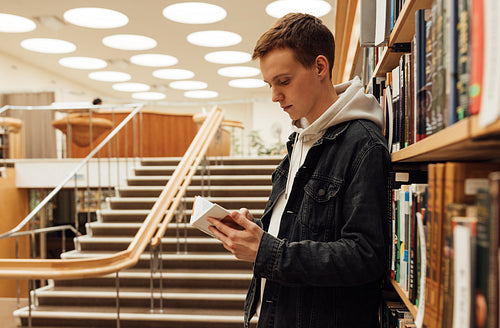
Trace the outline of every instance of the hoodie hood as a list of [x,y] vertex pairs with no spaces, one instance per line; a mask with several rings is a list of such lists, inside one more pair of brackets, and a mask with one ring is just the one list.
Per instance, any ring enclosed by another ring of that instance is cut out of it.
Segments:
[[355,77],[353,80],[340,84],[334,86],[336,92],[339,97],[334,104],[327,109],[315,122],[309,123],[305,117],[292,122],[292,129],[303,137],[316,135],[318,133],[322,135],[329,127],[344,122],[357,119],[365,119],[373,121],[381,130],[384,125],[384,120],[382,108],[373,95],[365,93],[363,86],[359,78]]
[[290,166],[285,195],[286,199],[298,169],[302,165],[309,150],[315,142],[321,138],[321,137],[329,127],[351,120],[362,119],[373,121],[381,130],[384,125],[384,120],[383,111],[380,105],[373,95],[365,93],[363,86],[359,78],[355,77],[353,80],[334,86],[336,92],[339,97],[322,115],[311,124],[305,117],[292,122],[292,128],[296,133],[294,145],[290,160]]

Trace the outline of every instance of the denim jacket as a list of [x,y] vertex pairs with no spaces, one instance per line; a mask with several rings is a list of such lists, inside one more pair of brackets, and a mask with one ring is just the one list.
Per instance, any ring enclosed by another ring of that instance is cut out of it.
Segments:
[[[391,163],[385,140],[377,126],[369,120],[354,120],[330,127],[309,151],[303,165],[299,168],[281,220],[278,236],[274,237],[267,232],[273,207],[285,188],[289,166],[289,155],[285,157],[272,175],[272,191],[261,220],[257,220],[264,230],[260,243],[253,270],[254,275],[245,301],[245,327],[249,328],[250,320],[255,313],[260,297],[261,278],[267,279],[263,297],[258,328],[280,328],[375,327],[378,321],[378,310],[381,298],[381,280],[384,274],[386,253],[386,233],[385,229],[387,176]],[[287,143],[288,153],[291,154],[294,132]]]

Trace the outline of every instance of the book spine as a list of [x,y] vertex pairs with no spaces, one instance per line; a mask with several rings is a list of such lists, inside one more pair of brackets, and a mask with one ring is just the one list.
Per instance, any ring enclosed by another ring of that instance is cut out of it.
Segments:
[[472,0],[471,5],[470,36],[471,44],[470,57],[471,55],[470,80],[469,94],[470,98],[469,108],[470,114],[478,114],[481,108],[483,69],[483,65],[484,61],[483,57],[484,45],[484,0]]
[[470,16],[469,7],[470,0],[458,0],[458,10],[457,14],[458,18],[457,25],[457,40],[458,38],[457,49],[458,56],[457,63],[457,72],[458,78],[456,86],[457,86],[457,115],[459,120],[469,116],[469,98],[470,70]]

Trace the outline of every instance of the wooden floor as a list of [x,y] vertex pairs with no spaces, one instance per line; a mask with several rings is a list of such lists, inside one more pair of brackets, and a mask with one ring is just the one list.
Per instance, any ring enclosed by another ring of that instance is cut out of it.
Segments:
[[[16,322],[14,318],[13,313],[17,308],[17,302],[15,298],[0,298],[0,320],[2,328],[17,328]],[[20,306],[23,307],[27,305],[28,303],[27,299],[20,299]]]

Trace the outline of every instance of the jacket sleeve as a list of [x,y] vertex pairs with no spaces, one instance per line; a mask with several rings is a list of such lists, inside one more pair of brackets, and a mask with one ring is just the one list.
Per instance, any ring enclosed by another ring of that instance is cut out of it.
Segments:
[[291,242],[285,239],[279,239],[265,232],[262,237],[254,266],[254,273],[257,277],[264,278],[286,285],[295,286],[349,286],[358,285],[376,280],[381,278],[385,269],[386,245],[385,231],[387,175],[390,167],[390,159],[385,146],[380,143],[376,143],[361,153],[358,162],[352,169],[351,177],[347,180],[342,201],[342,219],[343,225],[340,229],[340,238],[330,242],[321,242],[306,240]]

